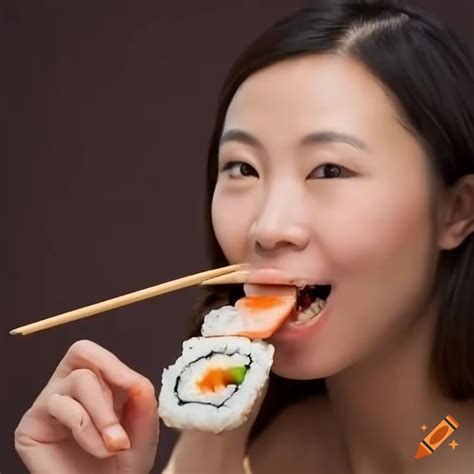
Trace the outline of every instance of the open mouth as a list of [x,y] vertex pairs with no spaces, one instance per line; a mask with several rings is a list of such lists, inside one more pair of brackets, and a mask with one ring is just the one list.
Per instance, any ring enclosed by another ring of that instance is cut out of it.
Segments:
[[331,285],[307,285],[297,291],[297,300],[295,308],[294,320],[294,324],[304,324],[318,316],[323,310],[326,305],[332,289]]

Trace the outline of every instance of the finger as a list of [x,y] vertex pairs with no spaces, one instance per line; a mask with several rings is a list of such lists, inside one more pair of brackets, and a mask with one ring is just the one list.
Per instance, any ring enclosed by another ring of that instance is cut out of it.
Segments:
[[115,390],[112,394],[113,404],[114,410],[117,415],[120,420],[122,416],[122,414],[123,408],[129,397],[128,392],[125,390],[118,389],[120,390]]
[[[112,391],[110,387],[103,379],[100,373],[101,372],[97,370],[91,371],[96,374],[99,383],[106,399],[109,403],[113,405],[114,412],[117,414],[118,419],[120,419],[123,406],[127,400],[128,396],[127,391],[123,389],[117,388]],[[51,392],[54,393],[54,390]]]
[[101,459],[112,456],[114,453],[108,451],[104,443],[100,434],[94,425],[88,413],[80,403],[67,395],[53,394],[48,401],[48,410],[50,414],[66,427],[70,429],[74,438],[81,447],[83,449],[90,454]]
[[151,382],[146,379],[142,384],[129,391],[129,398],[123,409],[122,423],[130,437],[132,449],[131,453],[142,468],[143,472],[151,472],[155,458],[159,435],[159,421],[157,403],[155,389]]
[[130,441],[124,429],[120,424],[118,417],[113,407],[113,402],[112,398],[108,392],[104,392],[98,377],[94,372],[88,369],[77,369],[70,374],[67,379],[63,390],[74,399],[78,401],[86,411],[92,420],[93,423],[103,438],[105,445],[110,451],[114,451],[130,447]]
[[72,345],[58,365],[52,377],[53,379],[58,378],[65,378],[74,370],[82,368],[86,368],[95,372],[103,378],[108,383],[124,389],[128,390],[141,383],[145,378],[140,374],[130,368],[121,361],[112,353],[94,342],[87,340],[81,340]]

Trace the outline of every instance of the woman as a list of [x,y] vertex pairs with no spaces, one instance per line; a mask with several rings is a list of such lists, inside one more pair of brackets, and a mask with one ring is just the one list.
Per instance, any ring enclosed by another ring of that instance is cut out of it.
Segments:
[[[181,434],[166,471],[171,473],[308,472],[361,473],[472,472],[474,433],[474,327],[472,286],[474,282],[474,66],[472,55],[442,26],[428,16],[391,1],[329,1],[297,12],[270,28],[248,48],[233,67],[223,87],[209,154],[208,177],[208,216],[211,254],[214,266],[245,261],[259,267],[271,267],[291,275],[305,275],[315,283],[331,285],[331,293],[321,316],[300,326],[286,324],[269,340],[276,348],[273,372],[265,399],[255,408],[253,417],[239,429],[219,435],[186,432]],[[42,392],[20,422],[15,433],[16,449],[30,472],[93,473],[145,473],[151,470],[156,451],[158,426],[153,385],[101,347],[87,340],[72,345]],[[427,425],[430,429],[449,413],[460,423],[451,448],[446,443],[432,455],[416,461],[415,452]],[[199,313],[242,296],[242,288],[216,289],[204,301]]]

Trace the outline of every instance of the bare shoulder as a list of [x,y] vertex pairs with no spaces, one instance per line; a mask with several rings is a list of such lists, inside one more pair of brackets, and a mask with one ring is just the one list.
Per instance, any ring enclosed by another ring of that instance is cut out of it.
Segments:
[[324,396],[309,398],[285,409],[259,437],[251,446],[249,450],[249,461],[253,474],[258,474],[291,472],[306,473],[344,472],[345,467],[343,446],[337,434],[337,428],[328,402]]

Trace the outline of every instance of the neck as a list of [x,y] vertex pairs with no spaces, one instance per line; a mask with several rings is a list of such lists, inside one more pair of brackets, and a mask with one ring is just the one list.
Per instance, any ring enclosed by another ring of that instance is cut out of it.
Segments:
[[[362,362],[326,379],[330,402],[343,438],[352,472],[374,473],[381,472],[422,472],[430,466],[439,470],[441,460],[439,454],[431,455],[430,459],[415,460],[415,454],[419,443],[444,417],[450,414],[461,423],[468,420],[465,404],[453,401],[443,396],[430,376],[430,362],[435,323],[434,311],[430,310],[426,317],[419,318],[407,336],[397,342],[395,347],[385,349],[370,359]],[[455,459],[449,447],[442,452]],[[421,430],[422,425],[429,427],[425,432]],[[472,403],[469,410],[472,416]]]

